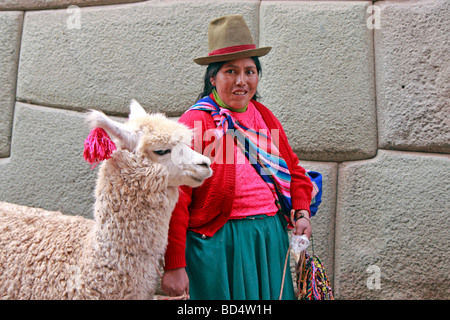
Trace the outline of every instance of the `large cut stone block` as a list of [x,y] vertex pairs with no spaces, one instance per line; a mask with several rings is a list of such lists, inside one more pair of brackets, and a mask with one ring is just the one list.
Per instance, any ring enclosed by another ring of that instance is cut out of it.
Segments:
[[20,103],[16,103],[14,121],[11,157],[0,162],[0,201],[3,201],[68,213],[92,217],[94,200],[94,191],[97,169],[93,170],[83,159],[84,140],[88,134],[89,130],[82,115],[77,112],[48,108]]
[[376,158],[365,161],[347,162],[339,165],[336,221],[335,288],[337,297],[348,299],[447,299],[450,295],[450,257],[449,253],[450,241],[449,229],[450,225],[450,156],[445,155],[401,152],[380,150]]
[[205,68],[195,64],[192,60],[197,57],[207,55],[207,30],[209,21],[221,15],[238,13],[243,15],[257,40],[258,36],[258,16],[259,0],[249,1],[189,1],[147,2],[134,4],[80,8],[79,15],[62,10],[26,12],[20,61],[18,88],[17,96],[20,101],[31,102],[36,104],[70,108],[76,110],[88,108],[101,109],[108,113],[117,114],[126,114],[130,99],[134,98],[149,110],[165,112],[170,115],[179,115],[194,103],[202,88]]
[[367,27],[367,9],[370,2],[322,2],[300,1],[276,2],[262,2],[260,22],[261,45],[273,46],[272,52],[261,59],[263,66],[263,77],[260,84],[260,92],[266,105],[274,111],[284,125],[293,147],[303,160],[342,161],[375,157],[377,144],[373,56],[373,31]]
[[10,152],[10,146],[12,123],[16,89],[18,60],[20,47],[20,42],[23,19],[23,12],[0,12],[0,100],[0,157],[7,157]]
[[450,10],[450,0],[431,0],[429,1],[399,2],[389,1],[376,3],[380,7],[381,28],[375,30],[375,45],[379,143],[380,148],[418,151],[450,153],[450,26],[449,22]]

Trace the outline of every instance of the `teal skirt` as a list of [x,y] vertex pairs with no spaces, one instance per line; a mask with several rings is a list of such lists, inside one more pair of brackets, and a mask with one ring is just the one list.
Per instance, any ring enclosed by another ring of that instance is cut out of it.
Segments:
[[[187,266],[186,270],[189,277],[189,292],[191,299],[238,300],[275,300],[279,299],[285,261],[289,244],[289,240],[286,228],[283,224],[281,214],[270,217],[261,215],[249,218],[229,220],[212,238],[204,238],[199,234],[191,231],[187,232],[186,253]],[[282,299],[296,299],[288,261],[286,269]]]

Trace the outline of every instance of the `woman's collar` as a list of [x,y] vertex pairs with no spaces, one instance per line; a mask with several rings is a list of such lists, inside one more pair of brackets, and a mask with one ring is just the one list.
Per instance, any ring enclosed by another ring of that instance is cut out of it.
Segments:
[[244,107],[239,109],[235,109],[230,107],[225,103],[223,101],[218,94],[215,88],[212,91],[215,102],[221,107],[229,110],[234,112],[241,113],[247,111],[248,107],[248,105]]

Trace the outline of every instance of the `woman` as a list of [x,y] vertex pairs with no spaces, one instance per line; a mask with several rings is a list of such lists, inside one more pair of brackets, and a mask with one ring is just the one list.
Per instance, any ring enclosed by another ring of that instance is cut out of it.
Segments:
[[[283,282],[282,299],[295,299],[289,265],[284,280],[282,276],[289,244],[286,228],[289,223],[296,234],[311,236],[311,231],[309,206],[311,201],[312,184],[289,145],[281,124],[269,110],[257,101],[257,85],[262,71],[258,58],[270,52],[270,47],[256,48],[248,27],[240,15],[222,17],[209,22],[209,56],[194,59],[197,64],[208,65],[202,98],[178,120],[193,128],[195,133],[194,146],[213,158],[213,176],[200,187],[193,189],[181,187],[179,200],[173,214],[170,226],[168,246],[165,257],[165,271],[162,281],[162,289],[171,296],[189,294],[192,299],[278,299]],[[290,207],[286,216],[280,210]]]

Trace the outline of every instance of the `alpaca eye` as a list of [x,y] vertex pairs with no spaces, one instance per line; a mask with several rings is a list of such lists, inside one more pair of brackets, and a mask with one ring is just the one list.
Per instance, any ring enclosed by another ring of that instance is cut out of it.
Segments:
[[156,154],[161,156],[171,152],[171,150],[169,149],[165,149],[167,150],[155,150],[152,152],[156,153]]

